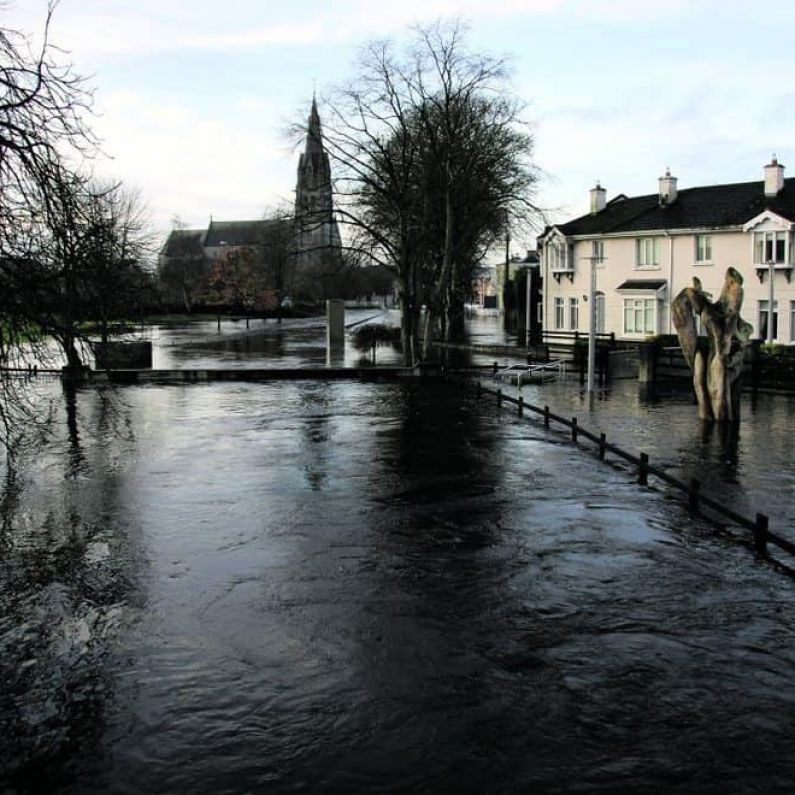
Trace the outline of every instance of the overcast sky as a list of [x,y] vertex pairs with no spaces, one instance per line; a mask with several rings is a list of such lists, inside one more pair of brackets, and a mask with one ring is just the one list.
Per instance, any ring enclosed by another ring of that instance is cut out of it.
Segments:
[[[335,84],[354,76],[357,48],[374,37],[404,37],[408,25],[459,14],[469,25],[470,47],[512,60],[515,92],[528,103],[527,118],[535,125],[536,161],[545,174],[536,200],[543,206],[560,208],[557,221],[587,212],[588,191],[599,178],[609,195],[656,192],[657,177],[669,166],[680,187],[762,179],[762,168],[774,152],[795,176],[795,50],[792,43],[795,2],[776,0],[758,6],[734,0],[600,0],[277,0],[61,0],[54,17],[52,39],[67,50],[78,71],[92,76],[98,116],[92,121],[108,156],[96,168],[141,189],[157,227],[165,231],[176,214],[192,226],[205,226],[211,213],[217,221],[259,217],[280,200],[292,201],[297,156],[283,132],[287,123],[308,112],[314,82],[320,102]],[[45,0],[13,0],[2,13],[5,26],[40,31],[45,12]],[[516,240],[517,248],[535,243]]]

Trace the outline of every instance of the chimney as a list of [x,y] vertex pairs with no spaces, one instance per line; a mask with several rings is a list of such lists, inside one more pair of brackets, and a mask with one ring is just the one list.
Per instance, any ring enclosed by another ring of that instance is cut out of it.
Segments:
[[606,204],[606,191],[597,181],[596,186],[590,190],[590,202],[591,214],[596,214],[605,208]]
[[779,164],[774,153],[770,163],[764,167],[764,189],[766,197],[774,197],[781,191],[784,186],[784,166]]
[[672,176],[668,167],[665,174],[658,179],[659,187],[659,202],[661,206],[671,205],[675,200],[677,195],[677,178]]

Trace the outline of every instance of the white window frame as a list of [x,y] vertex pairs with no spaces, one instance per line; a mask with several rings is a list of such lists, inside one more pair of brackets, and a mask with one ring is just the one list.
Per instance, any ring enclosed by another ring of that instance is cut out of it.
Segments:
[[564,329],[565,317],[565,306],[564,297],[557,296],[553,298],[554,313],[553,311],[554,326],[555,330],[560,330]]
[[604,248],[604,240],[592,240],[592,253],[591,255],[595,264],[598,265],[602,263],[605,259]]
[[550,250],[549,259],[549,268],[552,273],[566,273],[574,271],[571,248],[565,240],[558,239],[554,239],[546,246]]
[[[767,320],[769,299],[761,299],[757,301],[757,317],[760,339],[764,340],[768,340],[767,327]],[[778,335],[781,329],[779,321],[779,300],[774,298],[773,305],[773,329],[774,333],[772,339],[778,341]],[[763,317],[765,318],[764,324]]]
[[635,255],[635,261],[636,269],[641,270],[656,270],[660,268],[660,238],[653,236],[636,238]]
[[[623,337],[644,338],[657,335],[659,326],[660,302],[658,298],[638,295],[624,297],[622,303],[622,319]],[[632,322],[627,322],[629,316]],[[632,314],[627,315],[628,311]]]
[[707,264],[712,264],[712,236],[707,234],[697,234],[695,237],[695,263],[700,265]]
[[755,266],[766,266],[772,258],[776,266],[785,266],[789,264],[791,253],[791,235],[788,231],[770,230],[766,231],[754,232],[752,240],[753,250],[753,258]]
[[578,330],[579,326],[579,299],[576,297],[569,297],[568,302],[568,317],[570,330]]

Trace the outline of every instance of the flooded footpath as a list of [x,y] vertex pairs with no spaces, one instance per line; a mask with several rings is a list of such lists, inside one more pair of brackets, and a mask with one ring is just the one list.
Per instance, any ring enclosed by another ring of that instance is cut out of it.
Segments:
[[[60,398],[56,438],[4,468],[0,512],[0,792],[151,793],[517,791],[789,792],[795,779],[795,581],[695,517],[662,490],[638,488],[633,472],[600,464],[559,437],[452,384],[242,383],[78,389],[70,422]],[[744,426],[732,475],[741,486],[751,478],[745,444],[765,445],[762,422]],[[594,409],[593,422],[615,423],[640,436],[644,426],[618,409]],[[672,464],[688,436],[683,431],[665,447]],[[679,427],[662,416],[654,427]]]

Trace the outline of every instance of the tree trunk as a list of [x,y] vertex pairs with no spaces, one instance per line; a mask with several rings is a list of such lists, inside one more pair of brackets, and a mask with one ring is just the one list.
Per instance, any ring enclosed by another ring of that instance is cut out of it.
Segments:
[[[684,355],[693,372],[693,383],[701,419],[722,422],[739,421],[739,393],[744,351],[753,328],[739,316],[743,298],[742,277],[734,268],[728,268],[719,300],[714,303],[708,300],[698,279],[694,279],[694,286],[682,290],[672,303],[673,319]],[[707,339],[697,336],[695,319],[697,314],[708,334]]]
[[432,327],[430,321],[431,307],[439,309],[440,313],[448,316],[446,328],[449,334],[449,309],[453,278],[453,225],[454,221],[451,186],[447,185],[445,192],[445,234],[441,269],[436,287],[432,292],[432,296],[428,306],[429,317],[426,326],[426,344],[424,348],[425,354],[430,350]]
[[83,363],[76,346],[76,341],[73,334],[66,332],[62,339],[62,345],[67,361],[67,366],[70,368],[83,368]]

